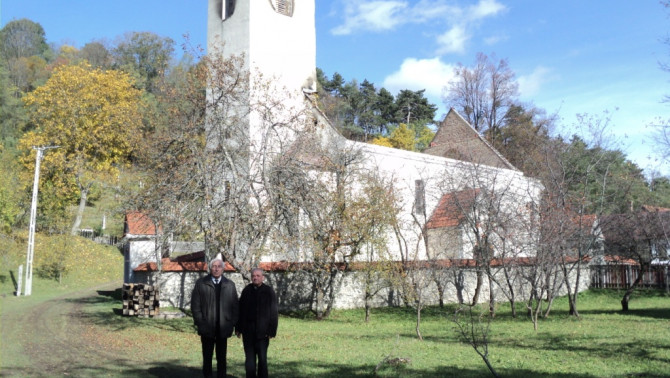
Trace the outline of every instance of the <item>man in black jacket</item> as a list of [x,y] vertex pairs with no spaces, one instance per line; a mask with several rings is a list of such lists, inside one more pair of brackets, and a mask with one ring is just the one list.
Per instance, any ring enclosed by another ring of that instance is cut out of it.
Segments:
[[[246,377],[254,377],[263,378],[268,377],[267,354],[269,339],[275,337],[278,325],[278,302],[274,290],[269,286],[264,284],[264,277],[263,270],[259,268],[254,268],[251,273],[252,282],[243,289],[240,299],[240,316],[236,328],[236,334],[239,338],[242,333],[245,356]],[[258,359],[258,369],[256,370],[256,359]]]
[[226,377],[227,338],[232,335],[233,329],[238,320],[239,308],[237,292],[234,283],[223,276],[224,264],[220,253],[209,264],[210,272],[211,273],[197,280],[192,293],[191,302],[191,308],[194,321],[201,339],[203,360],[203,376],[212,378],[212,359],[215,346],[216,348],[217,370],[217,377]]

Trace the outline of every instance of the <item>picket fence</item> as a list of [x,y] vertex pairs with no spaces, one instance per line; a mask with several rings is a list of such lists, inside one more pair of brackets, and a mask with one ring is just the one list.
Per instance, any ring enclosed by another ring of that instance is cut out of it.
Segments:
[[[626,289],[637,279],[640,274],[640,266],[630,265],[598,265],[590,267],[591,281],[591,288]],[[642,279],[638,286],[644,288],[654,288],[663,289],[670,292],[669,285],[670,281],[668,265],[654,265],[642,273]]]

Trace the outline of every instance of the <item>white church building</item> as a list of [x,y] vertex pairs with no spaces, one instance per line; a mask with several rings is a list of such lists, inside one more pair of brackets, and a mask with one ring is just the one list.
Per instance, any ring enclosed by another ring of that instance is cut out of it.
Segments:
[[[398,261],[409,256],[414,262],[429,261],[471,261],[482,237],[486,238],[495,256],[503,258],[524,258],[534,256],[535,227],[532,211],[538,204],[543,189],[539,181],[528,177],[514,167],[482,138],[453,108],[441,124],[430,147],[423,153],[407,151],[347,140],[339,134],[315,104],[316,83],[316,55],[315,0],[208,0],[208,53],[220,53],[226,56],[244,56],[246,68],[250,73],[250,89],[259,72],[265,78],[273,78],[275,84],[288,90],[286,101],[297,107],[308,107],[316,127],[303,131],[316,133],[324,145],[345,145],[362,153],[364,168],[393,179],[401,207],[399,225],[404,241],[404,248],[394,235],[388,234],[388,247]],[[202,254],[190,254],[177,262],[166,259],[162,262],[160,276],[147,244],[155,235],[131,235],[126,238],[128,242],[124,252],[127,261],[125,280],[162,285],[161,305],[184,307],[190,302],[190,289],[197,278],[207,273]],[[312,301],[303,284],[304,277],[287,271],[278,262],[285,259],[276,255],[262,256],[260,266],[266,269],[269,283],[277,289],[282,307],[310,306]],[[335,308],[361,307],[364,301],[362,285],[355,272],[344,273],[350,275],[345,279],[335,302]],[[505,218],[504,235],[482,225],[491,217],[494,202],[496,217]],[[228,265],[225,273],[237,282],[238,289],[243,287],[242,278]],[[393,304],[387,292],[381,294],[377,305]],[[247,122],[252,131],[255,126],[254,114],[249,114]],[[132,246],[133,242],[142,245],[142,259]],[[456,293],[446,295],[445,301],[456,300]],[[435,294],[427,303],[437,303]],[[467,280],[473,286],[474,274]],[[262,135],[250,131],[249,136]]]

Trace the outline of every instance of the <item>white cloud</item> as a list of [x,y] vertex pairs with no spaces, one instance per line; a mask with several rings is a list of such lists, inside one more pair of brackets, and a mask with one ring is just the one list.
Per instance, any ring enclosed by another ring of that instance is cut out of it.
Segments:
[[442,33],[431,31],[430,27],[426,25],[427,34],[435,35],[437,45],[436,52],[439,55],[450,53],[465,53],[466,44],[471,37],[471,31],[479,21],[488,17],[494,16],[506,10],[505,6],[496,0],[479,0],[476,4],[469,6],[450,5],[454,2],[446,0],[421,0],[413,5],[407,0],[343,0],[343,23],[330,30],[333,35],[347,35],[362,31],[381,32],[393,30],[407,24],[425,24],[436,21],[439,28],[449,29]]
[[480,0],[476,5],[472,6],[468,10],[469,18],[472,20],[477,20],[485,18],[491,16],[493,16],[505,10],[505,6],[499,3],[495,0]]
[[439,57],[429,59],[406,58],[397,71],[391,74],[384,79],[383,86],[392,93],[394,94],[403,89],[419,90],[426,89],[425,94],[429,101],[439,106],[442,102],[441,96],[442,89],[450,83],[454,77],[454,66],[442,62]]
[[370,1],[344,0],[344,20],[342,24],[330,30],[335,35],[346,35],[361,31],[369,31],[378,32],[392,30],[404,24],[419,24],[436,19],[460,19],[463,12],[461,8],[449,5],[445,0],[422,0],[411,7],[408,1],[394,0],[376,0]]
[[441,55],[449,53],[463,53],[465,50],[465,43],[470,37],[462,26],[457,25],[453,27],[449,30],[437,38],[437,42],[439,46],[437,50],[437,54]]
[[336,35],[343,35],[350,34],[358,30],[384,31],[393,29],[399,24],[403,22],[402,12],[408,7],[407,3],[402,1],[370,1],[361,3],[350,1],[345,4],[345,20],[343,24],[332,29],[331,32]]
[[550,80],[550,76],[552,73],[551,69],[543,66],[538,66],[528,75],[521,76],[518,78],[519,90],[520,96],[527,98],[534,96],[540,92],[541,86]]
[[505,35],[492,35],[492,36],[485,38],[484,39],[484,43],[487,45],[494,45],[500,42],[505,41],[509,39],[509,36]]

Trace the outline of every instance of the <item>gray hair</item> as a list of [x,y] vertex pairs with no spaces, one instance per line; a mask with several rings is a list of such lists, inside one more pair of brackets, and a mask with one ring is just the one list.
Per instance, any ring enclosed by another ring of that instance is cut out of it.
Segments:
[[213,258],[209,263],[210,270],[213,263],[217,261],[221,261],[222,266],[226,267],[225,266],[223,259],[217,256],[218,257]]

